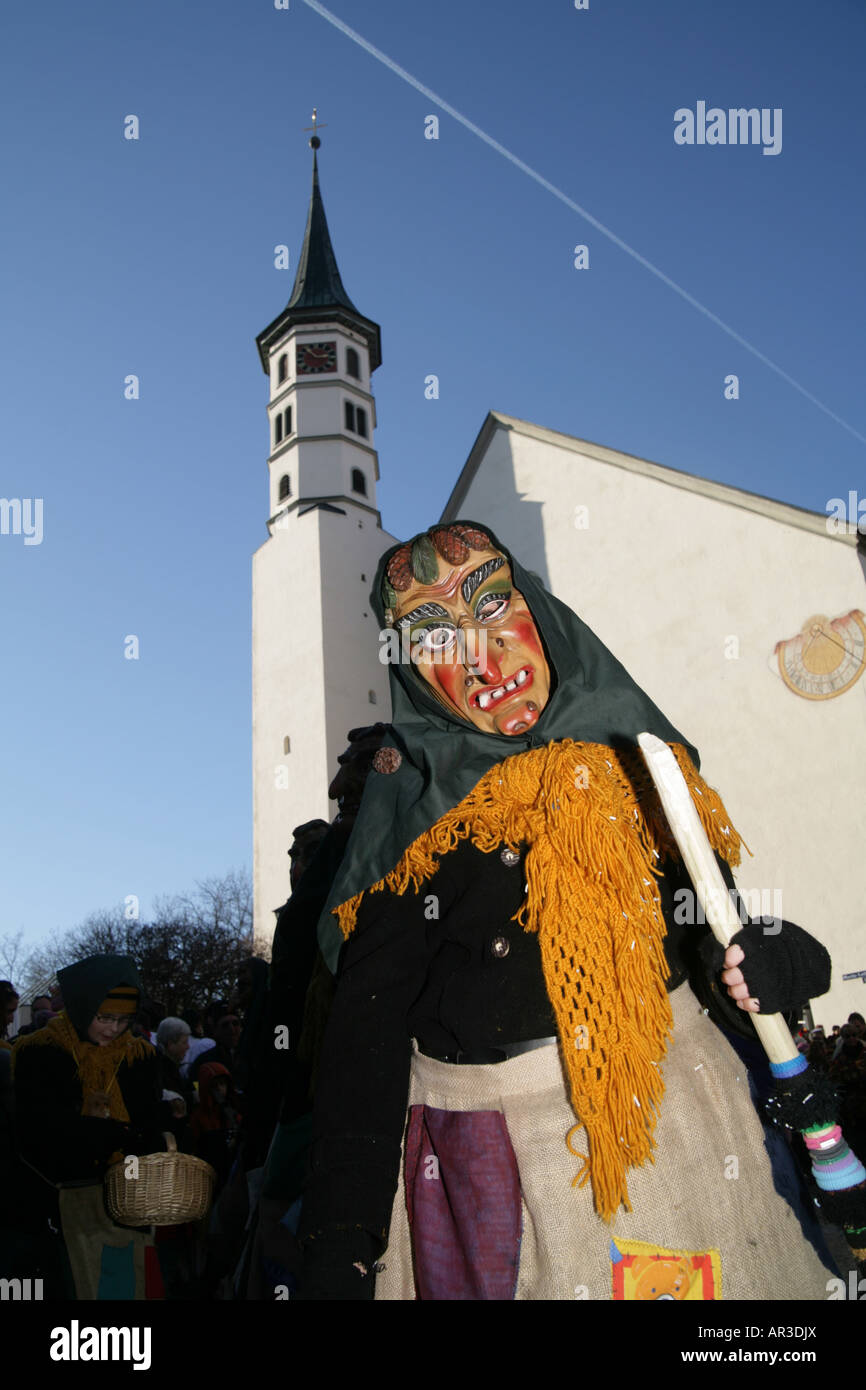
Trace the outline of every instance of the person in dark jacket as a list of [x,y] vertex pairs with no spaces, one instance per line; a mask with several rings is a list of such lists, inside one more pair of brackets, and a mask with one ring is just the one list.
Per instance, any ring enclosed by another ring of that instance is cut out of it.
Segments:
[[31,1002],[31,1022],[20,1028],[17,1037],[22,1037],[43,1027],[51,1020],[53,1013],[51,1006],[51,1000],[49,995],[37,995]]
[[[762,938],[760,926],[748,925],[720,962],[703,963],[692,894],[635,742],[640,731],[653,731],[673,747],[730,889],[741,843],[720,799],[699,775],[697,754],[590,630],[520,565],[487,528],[461,521],[433,529],[383,556],[370,601],[392,643],[393,728],[374,760],[359,814],[333,889],[319,931],[322,954],[339,972],[317,1083],[310,1169],[299,1230],[307,1256],[302,1299],[690,1299],[727,1297],[825,1297],[827,1266],[803,1236],[798,1217],[778,1195],[741,1063],[719,1028],[750,1031],[748,1012],[794,1007],[829,987],[828,953],[792,923]],[[726,1157],[741,1165],[740,1182],[724,1182]]]
[[233,1075],[238,1056],[238,1048],[242,1031],[242,1022],[236,1014],[228,1011],[219,1021],[213,1030],[215,1042],[213,1047],[199,1053],[187,1072],[189,1081],[197,1083],[202,1064],[217,1062],[226,1067]]
[[244,1166],[265,1162],[261,1193],[247,1266],[246,1297],[271,1299],[277,1283],[294,1292],[301,1261],[295,1235],[309,1142],[312,1095],[319,1052],[333,993],[333,978],[318,950],[316,927],[348,840],[374,756],[388,727],[381,723],[349,730],[347,747],[338,759],[338,768],[329,788],[329,797],[337,802],[338,813],[331,825],[317,819],[296,827],[290,851],[292,895],[278,914],[272,949],[266,1007],[261,1026],[249,1030],[251,1049],[245,1047],[248,1030],[247,1019],[239,1052],[253,1058],[244,1092]]
[[160,1078],[156,1052],[149,1042],[132,1036],[128,1027],[138,1007],[141,981],[131,957],[98,954],[58,971],[65,1007],[46,1027],[19,1040],[13,1054],[17,1135],[22,1160],[55,1190],[54,1205],[59,1214],[79,1298],[144,1298],[147,1284],[154,1288],[156,1266],[148,1237],[115,1225],[106,1214],[101,1186],[108,1166],[125,1158],[163,1150]]

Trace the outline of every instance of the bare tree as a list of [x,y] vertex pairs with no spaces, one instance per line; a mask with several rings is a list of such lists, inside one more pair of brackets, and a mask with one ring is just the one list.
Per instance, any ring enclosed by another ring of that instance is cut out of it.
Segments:
[[237,940],[249,939],[252,954],[253,915],[251,878],[247,870],[234,870],[219,878],[213,877],[197,882],[195,894],[157,902],[157,914],[166,911],[172,915],[185,917],[197,926],[231,931]]
[[128,954],[136,963],[146,996],[168,1014],[178,1014],[233,993],[242,961],[254,953],[252,933],[252,893],[249,873],[233,871],[224,877],[203,880],[192,894],[158,899],[152,921],[129,920],[123,907],[91,914],[82,924],[48,947],[40,962],[43,967],[51,962],[53,970],[93,954],[110,953]]
[[24,933],[23,928],[15,932],[7,931],[0,938],[0,976],[8,979],[15,983],[16,977],[20,976],[26,965],[26,954],[23,942]]
[[27,947],[24,942],[24,930],[20,929],[16,932],[7,932],[0,939],[0,975],[12,981],[24,1001],[28,1002],[38,994],[47,991],[54,973],[53,952],[41,945]]
[[28,956],[19,976],[19,987],[23,998],[28,1001],[40,994],[47,993],[56,981],[56,971],[59,965],[65,963],[63,959],[58,960],[56,944],[48,945],[43,944],[34,948]]

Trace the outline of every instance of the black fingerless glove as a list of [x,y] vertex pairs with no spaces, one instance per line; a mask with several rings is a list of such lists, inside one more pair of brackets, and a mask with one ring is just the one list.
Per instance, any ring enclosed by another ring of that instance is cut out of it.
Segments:
[[[769,929],[751,920],[729,943],[740,946],[745,957],[739,966],[749,991],[749,997],[759,999],[761,1014],[782,1013],[798,1009],[809,1000],[825,993],[830,987],[831,959],[824,946],[796,924],[785,921],[779,923],[781,930]],[[708,969],[716,976],[724,967],[725,948],[711,936],[701,943],[701,954]]]

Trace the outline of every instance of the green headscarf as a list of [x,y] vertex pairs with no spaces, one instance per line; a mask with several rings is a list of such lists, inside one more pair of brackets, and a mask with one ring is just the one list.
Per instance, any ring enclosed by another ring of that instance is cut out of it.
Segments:
[[[487,734],[440,703],[411,663],[390,664],[392,726],[382,746],[396,748],[402,757],[398,768],[392,773],[369,772],[354,828],[319,924],[319,944],[326,962],[334,971],[343,940],[332,909],[379,881],[397,865],[406,848],[460,802],[491,767],[508,757],[563,739],[613,746],[636,743],[637,734],[649,730],[668,743],[681,743],[699,769],[699,756],[594,633],[574,612],[548,592],[537,576],[525,570],[485,524],[465,520],[441,525],[459,525],[486,532],[492,546],[508,558],[515,586],[525,598],[545,649],[551,675],[551,694],[535,725],[523,735]],[[400,545],[388,549],[380,561],[369,600],[382,628],[386,625],[382,586],[388,564]]]
[[80,1036],[84,1037],[98,1009],[112,990],[122,985],[136,988],[141,996],[142,986],[137,967],[130,956],[115,954],[98,954],[79,961],[58,971],[57,976],[65,1011]]

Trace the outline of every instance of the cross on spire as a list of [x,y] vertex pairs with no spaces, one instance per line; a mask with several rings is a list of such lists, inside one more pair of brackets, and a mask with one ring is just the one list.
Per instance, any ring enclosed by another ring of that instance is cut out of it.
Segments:
[[317,133],[318,129],[327,127],[318,125],[317,108],[313,108],[312,117],[312,126],[305,128],[305,132],[312,130],[313,133],[309,142],[311,148],[316,150],[321,146],[321,141]]

